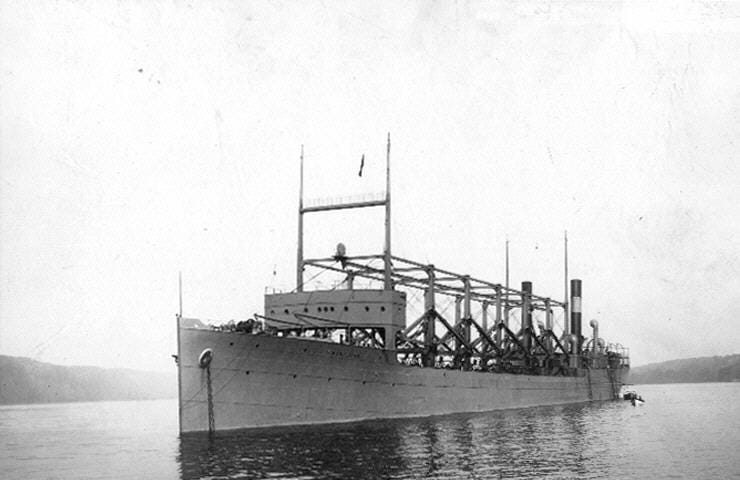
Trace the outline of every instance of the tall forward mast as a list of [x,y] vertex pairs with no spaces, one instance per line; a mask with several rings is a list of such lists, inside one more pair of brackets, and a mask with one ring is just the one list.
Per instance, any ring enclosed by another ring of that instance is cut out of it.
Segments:
[[391,215],[390,172],[390,134],[388,132],[386,154],[386,188],[383,198],[368,198],[356,200],[351,199],[334,203],[330,202],[315,201],[309,206],[304,206],[303,190],[304,174],[304,149],[301,145],[300,169],[299,204],[296,284],[296,292],[302,292],[304,283],[303,272],[306,264],[303,254],[303,217],[305,213],[381,206],[385,206],[385,240],[383,254],[384,265],[383,278],[384,290],[393,290],[392,271],[391,240],[391,225],[390,221]]
[[304,148],[301,144],[300,166],[299,197],[298,235],[297,250],[296,291],[301,292],[303,291],[303,213],[303,188]]
[[390,133],[388,133],[386,155],[386,180],[385,203],[385,234],[384,257],[384,290],[391,290],[393,287],[391,280],[391,227],[390,223],[391,215],[391,200],[390,177]]

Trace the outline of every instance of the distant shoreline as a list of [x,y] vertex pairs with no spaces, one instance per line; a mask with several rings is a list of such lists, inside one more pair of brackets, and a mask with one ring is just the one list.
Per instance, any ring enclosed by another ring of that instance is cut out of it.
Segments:
[[634,384],[662,384],[685,383],[727,383],[740,382],[740,354],[682,359],[649,364],[632,368],[629,375],[629,383]]
[[178,400],[176,395],[172,397],[136,399],[123,399],[101,400],[78,400],[68,401],[46,402],[15,403],[9,404],[0,404],[0,409],[16,407],[41,406],[46,406],[73,405],[85,403],[106,403],[129,402],[152,402],[168,400],[173,401]]
[[149,372],[118,368],[112,369],[84,366],[62,366],[41,362],[27,358],[0,355],[0,405],[19,405],[141,400],[170,399],[177,397],[177,380],[176,373]]

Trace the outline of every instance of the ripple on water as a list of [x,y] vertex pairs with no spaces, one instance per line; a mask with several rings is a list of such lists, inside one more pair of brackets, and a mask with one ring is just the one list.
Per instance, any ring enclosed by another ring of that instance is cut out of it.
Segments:
[[624,401],[535,408],[419,419],[389,420],[336,425],[255,430],[177,437],[176,401],[128,402],[0,407],[0,463],[3,478],[76,478],[289,479],[391,479],[610,478],[740,478],[740,461],[735,451],[740,440],[740,384],[721,384],[640,386],[639,391],[648,401],[643,407],[633,407]]

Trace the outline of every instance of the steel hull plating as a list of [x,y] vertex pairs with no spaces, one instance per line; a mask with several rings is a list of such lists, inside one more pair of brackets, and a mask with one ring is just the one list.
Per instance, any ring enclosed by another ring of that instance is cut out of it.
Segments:
[[[477,412],[503,409],[612,399],[625,380],[626,370],[594,370],[578,377],[521,375],[400,366],[389,351],[357,347],[307,339],[217,331],[207,328],[178,327],[179,404],[181,432],[205,431],[209,430],[209,389],[214,430],[298,424],[326,423],[381,418],[427,416],[463,412]],[[206,347],[212,349],[214,355],[208,371],[197,363],[199,356]]]

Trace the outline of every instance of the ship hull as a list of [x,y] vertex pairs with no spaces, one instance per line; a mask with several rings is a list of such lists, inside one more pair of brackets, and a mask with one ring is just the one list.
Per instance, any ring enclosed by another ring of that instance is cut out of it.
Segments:
[[[390,351],[332,343],[303,338],[219,331],[208,328],[184,327],[178,323],[178,363],[180,432],[208,431],[209,427],[220,430],[286,425],[342,422],[384,418],[431,416],[460,412],[479,412],[503,409],[614,399],[625,379],[626,369],[586,371],[582,376],[553,376],[479,372],[417,367],[398,364]],[[207,368],[200,367],[199,358],[204,349],[211,349],[214,357]]]

